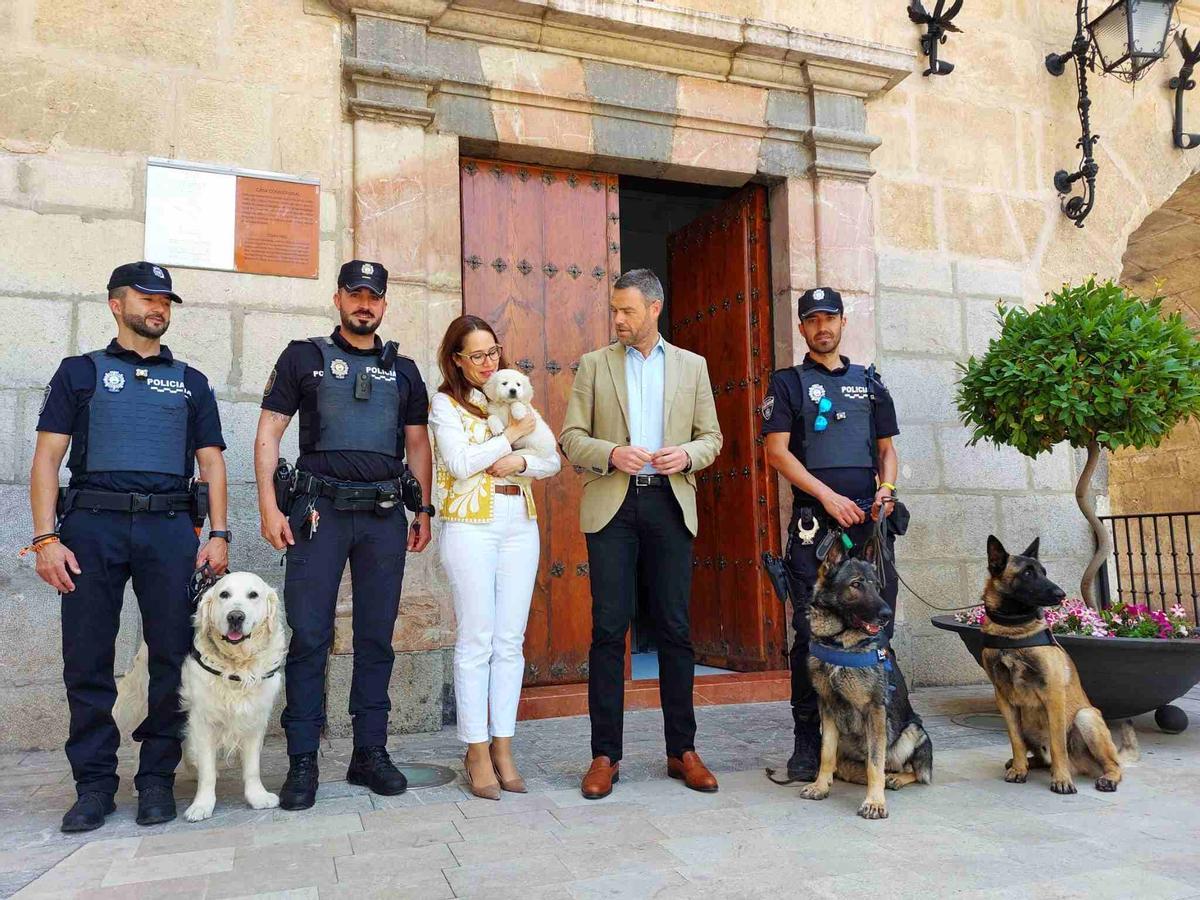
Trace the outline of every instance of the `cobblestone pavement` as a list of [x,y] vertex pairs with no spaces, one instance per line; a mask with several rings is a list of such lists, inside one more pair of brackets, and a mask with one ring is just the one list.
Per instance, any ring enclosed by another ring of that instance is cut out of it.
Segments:
[[[1006,785],[1000,775],[1009,750],[1003,733],[959,724],[996,725],[989,688],[967,687],[913,692],[935,744],[935,784],[888,793],[891,818],[869,823],[854,815],[864,788],[836,783],[830,799],[820,803],[799,800],[797,786],[774,786],[763,777],[763,765],[780,765],[790,748],[790,711],[785,703],[698,708],[700,753],[722,780],[718,794],[696,794],[664,776],[659,712],[630,712],[621,781],[608,799],[589,803],[578,794],[578,779],[588,760],[585,717],[522,723],[516,749],[531,792],[492,802],[472,798],[457,784],[411,791],[397,798],[378,798],[343,781],[351,750],[348,740],[325,742],[318,805],[305,813],[246,809],[235,771],[222,773],[216,814],[210,821],[140,828],[134,823],[130,751],[123,750],[119,808],[102,830],[86,835],[61,835],[57,824],[75,793],[61,752],[0,755],[0,895],[39,898],[451,898],[665,898],[922,897],[1200,897],[1200,725],[1177,737],[1159,734],[1148,715],[1136,721],[1143,755],[1116,794],[1100,794],[1083,780],[1075,796],[1053,795],[1045,772],[1033,772],[1027,785]],[[392,744],[401,760],[461,767],[460,746],[449,729],[437,734],[395,737]],[[283,743],[275,738],[266,750],[263,768],[268,786],[278,786],[287,768]],[[1179,703],[1200,721],[1200,689]],[[195,782],[181,778],[177,791],[183,811]]]

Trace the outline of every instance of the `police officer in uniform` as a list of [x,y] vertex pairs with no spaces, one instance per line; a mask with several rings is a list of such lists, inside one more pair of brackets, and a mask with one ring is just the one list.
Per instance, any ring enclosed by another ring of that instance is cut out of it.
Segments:
[[[324,698],[327,657],[333,638],[336,599],[344,568],[349,560],[353,595],[353,672],[350,696],[354,749],[346,780],[383,795],[401,794],[408,784],[385,750],[389,704],[388,687],[395,656],[391,644],[402,584],[406,550],[421,552],[430,541],[432,454],[427,430],[428,394],[415,362],[375,335],[386,309],[387,271],[381,263],[354,260],[342,266],[333,300],[342,324],[331,334],[291,342],[281,355],[265,387],[255,453],[262,535],[277,549],[286,549],[285,607],[292,635],[286,666],[286,706],[282,716],[291,764],[279,798],[284,809],[311,808],[318,785],[317,749],[325,720]],[[282,436],[295,412],[300,411],[300,455],[287,510],[280,510],[273,484]],[[400,480],[406,476],[405,456],[420,485],[421,507],[410,527],[399,496]]]
[[[205,375],[175,357],[159,340],[169,326],[173,302],[180,302],[167,269],[145,261],[118,266],[108,282],[108,305],[117,322],[117,336],[106,348],[64,359],[45,390],[31,474],[31,502],[38,575],[61,594],[63,672],[71,717],[66,749],[79,797],[61,821],[64,833],[98,828],[115,808],[119,731],[113,719],[115,644],[126,583],[132,578],[149,655],[149,713],[132,735],[141,745],[137,776],[138,824],[155,824],[175,819],[174,773],[181,756],[182,713],[177,699],[182,664],[192,639],[189,583],[194,570],[207,562],[215,573],[225,572],[230,535],[226,527],[226,476],[218,406]],[[196,465],[209,490],[209,516],[213,530],[201,547],[192,518],[202,513],[191,481]],[[60,491],[58,472],[69,447],[70,485]]]
[[[852,363],[838,352],[846,317],[839,292],[827,287],[806,291],[798,301],[799,330],[809,349],[801,365],[774,372],[761,412],[768,461],[792,485],[793,505],[785,562],[792,601],[795,639],[790,656],[795,745],[787,766],[788,779],[814,781],[819,763],[820,737],[817,697],[809,679],[807,663],[809,635],[808,611],[819,564],[816,549],[831,527],[841,527],[858,548],[873,534],[875,520],[891,515],[899,459],[891,439],[899,432],[893,400],[873,369]],[[890,553],[886,553],[884,598],[894,611],[898,585]],[[889,552],[894,538],[887,530]],[[894,621],[886,627],[890,639]]]

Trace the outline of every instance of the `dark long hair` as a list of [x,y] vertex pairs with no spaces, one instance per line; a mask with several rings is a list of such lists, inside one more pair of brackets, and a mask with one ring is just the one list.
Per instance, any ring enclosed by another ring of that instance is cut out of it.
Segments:
[[[467,380],[463,371],[454,361],[455,354],[462,353],[466,336],[477,331],[487,331],[496,343],[500,343],[494,330],[486,320],[473,315],[462,315],[450,323],[440,345],[438,356],[438,364],[444,380],[437,390],[448,395],[469,412],[483,418],[485,413],[468,399],[470,392],[474,386]],[[497,368],[508,368],[508,363],[502,352]]]

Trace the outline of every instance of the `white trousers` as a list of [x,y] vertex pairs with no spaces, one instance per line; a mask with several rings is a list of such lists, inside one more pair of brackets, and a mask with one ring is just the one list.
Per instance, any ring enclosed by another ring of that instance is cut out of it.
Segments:
[[524,670],[523,643],[539,561],[540,543],[537,522],[527,516],[525,499],[519,495],[495,494],[491,523],[446,522],[441,528],[440,556],[450,582],[457,621],[454,669],[458,738],[467,743],[487,742],[489,738],[513,736]]

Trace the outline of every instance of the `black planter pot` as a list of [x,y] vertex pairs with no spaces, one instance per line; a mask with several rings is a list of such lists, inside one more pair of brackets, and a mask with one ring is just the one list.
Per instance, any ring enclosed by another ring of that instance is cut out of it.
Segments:
[[[1178,732],[1187,727],[1187,718],[1183,711],[1168,704],[1184,694],[1200,681],[1200,640],[1165,640],[1134,638],[1104,638],[1073,635],[1055,635],[1056,639],[1072,658],[1087,696],[1107,719],[1123,719],[1152,711],[1156,711],[1156,721],[1165,731]],[[979,627],[958,622],[951,616],[938,616],[931,619],[933,626],[958,634],[977,662],[981,663],[982,635]]]

